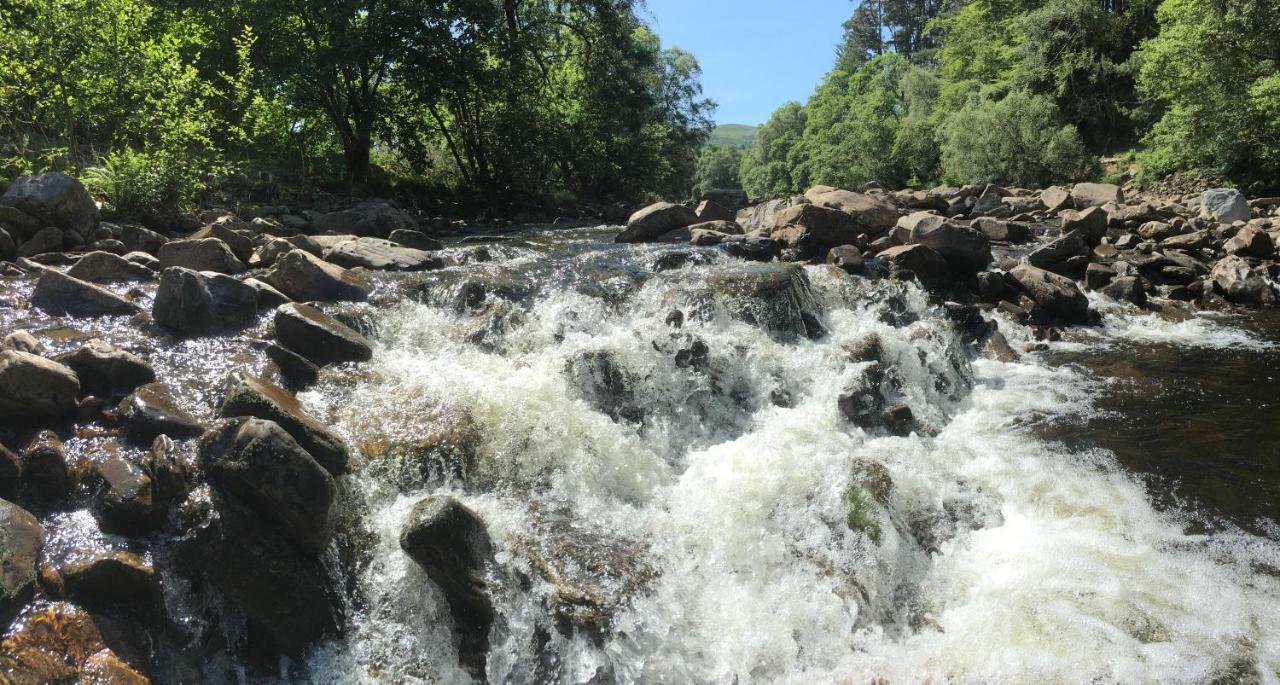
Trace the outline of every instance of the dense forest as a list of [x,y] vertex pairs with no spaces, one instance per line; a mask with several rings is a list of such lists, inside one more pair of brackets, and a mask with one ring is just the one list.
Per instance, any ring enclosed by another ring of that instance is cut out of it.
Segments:
[[891,186],[979,182],[1037,185],[1104,175],[1099,159],[1114,157],[1148,183],[1175,174],[1211,176],[1260,190],[1280,187],[1280,3],[1246,0],[862,0],[845,26],[834,67],[806,104],[788,103],[775,112],[734,170],[732,149],[706,148],[699,164],[699,185],[738,182],[753,196],[797,192],[816,184],[855,188],[872,181]]
[[185,0],[0,0],[0,169],[5,177],[57,168],[78,171],[121,209],[181,205],[202,183],[230,171],[273,175],[295,182],[343,182],[354,189],[413,183],[429,191],[472,196],[610,198],[687,192],[698,153],[710,132],[714,104],[701,96],[699,65],[686,51],[662,48],[659,39],[637,15],[637,0],[463,0],[445,3],[422,0],[232,0],[214,3]]

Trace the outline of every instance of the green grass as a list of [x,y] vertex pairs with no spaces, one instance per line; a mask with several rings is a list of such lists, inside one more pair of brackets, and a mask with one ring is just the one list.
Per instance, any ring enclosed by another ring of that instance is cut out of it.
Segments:
[[718,125],[710,137],[709,144],[727,146],[742,149],[749,148],[755,139],[756,132],[758,127],[732,124]]

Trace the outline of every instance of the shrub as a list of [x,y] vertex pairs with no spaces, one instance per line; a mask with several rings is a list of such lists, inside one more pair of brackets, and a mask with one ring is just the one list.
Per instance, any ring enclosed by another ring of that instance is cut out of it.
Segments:
[[1062,122],[1061,115],[1051,98],[1015,91],[998,101],[972,99],[964,108],[948,117],[940,132],[943,179],[953,183],[987,182],[1031,186],[1040,186],[1089,177],[1097,171],[1097,162],[1088,152],[1075,128]]
[[108,154],[99,165],[85,170],[84,181],[91,192],[102,197],[119,218],[138,219],[146,215],[178,211],[190,205],[200,187],[200,179],[192,161],[168,152],[147,153],[125,149]]

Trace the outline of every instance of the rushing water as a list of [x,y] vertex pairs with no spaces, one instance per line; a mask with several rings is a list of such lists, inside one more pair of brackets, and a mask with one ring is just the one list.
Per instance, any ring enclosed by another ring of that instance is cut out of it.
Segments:
[[[333,308],[365,329],[377,344],[372,363],[331,374],[300,399],[358,448],[356,474],[343,479],[342,546],[357,548],[356,561],[330,564],[349,602],[345,637],[313,648],[296,679],[317,682],[471,682],[456,654],[449,610],[439,591],[398,545],[411,506],[428,494],[451,493],[484,518],[497,555],[490,582],[497,614],[486,665],[490,682],[664,683],[1280,683],[1280,573],[1278,332],[1275,319],[1161,316],[1095,300],[1108,321],[1011,364],[974,357],[944,313],[913,286],[853,279],[829,267],[752,267],[714,250],[611,244],[611,230],[526,232],[503,244],[451,248],[452,267],[436,273],[384,279],[374,305]],[[37,328],[62,349],[89,333],[149,353],[159,372],[197,416],[212,418],[220,370],[265,363],[234,339],[139,339],[130,325],[109,321],[51,337],[58,326],[9,308],[0,323]],[[840,395],[871,382],[867,346],[878,348],[888,400],[911,406],[917,431],[907,438],[856,428],[837,410]],[[395,448],[439,434],[464,447],[462,463],[398,463]],[[73,532],[90,518],[71,513],[45,520]],[[171,587],[171,614],[195,610]],[[1026,335],[1001,324],[1016,346]]]
[[[1271,361],[1267,333],[1204,317],[1178,323],[1112,306],[1108,326],[1012,364],[967,357],[956,333],[915,288],[856,281],[825,267],[807,267],[808,287],[788,305],[813,311],[826,334],[809,340],[795,312],[753,312],[704,294],[717,273],[741,268],[716,253],[610,245],[604,232],[534,235],[524,246],[492,249],[495,260],[432,276],[420,299],[371,316],[378,351],[363,381],[310,394],[358,444],[373,431],[403,435],[461,421],[480,437],[468,478],[411,485],[365,474],[349,484],[376,540],[371,560],[354,581],[362,601],[347,639],[315,650],[309,664],[322,681],[461,681],[442,598],[396,543],[408,510],[422,495],[450,491],[483,516],[497,547],[499,565],[533,582],[495,581],[499,614],[486,667],[491,681],[642,682],[1280,682],[1280,552],[1274,525],[1276,394]],[[546,628],[550,585],[531,569],[526,550],[566,532],[622,569],[599,582],[623,597],[603,637]],[[863,432],[837,411],[837,396],[863,382],[867,363],[853,362],[847,349],[877,335],[894,399],[910,404],[920,427],[910,438]],[[1215,358],[1232,367],[1243,398],[1219,407],[1148,391],[1145,402],[1126,403],[1126,385],[1157,375],[1183,387],[1213,378]],[[1247,461],[1253,477],[1224,478],[1218,496],[1180,507],[1158,485],[1202,495],[1196,468],[1231,471]],[[582,383],[577,364],[582,359],[609,359],[607,401]],[[707,346],[702,364],[682,363],[678,355],[696,340]],[[480,301],[466,285],[479,279],[507,296]],[[1104,369],[1111,358],[1147,371],[1128,376]]]

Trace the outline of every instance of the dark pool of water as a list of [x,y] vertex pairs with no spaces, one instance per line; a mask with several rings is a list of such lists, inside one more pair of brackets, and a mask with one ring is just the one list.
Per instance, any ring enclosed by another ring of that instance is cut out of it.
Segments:
[[1052,354],[1052,363],[1080,365],[1100,377],[1113,378],[1095,405],[1103,411],[1083,422],[1059,423],[1042,428],[1046,437],[1080,448],[1099,447],[1112,451],[1124,466],[1150,479],[1152,498],[1162,507],[1176,506],[1203,514],[1200,518],[1214,528],[1231,523],[1251,532],[1275,537],[1280,516],[1280,313],[1253,314],[1232,324],[1276,345],[1268,349],[1201,349],[1170,345],[1126,344]]

